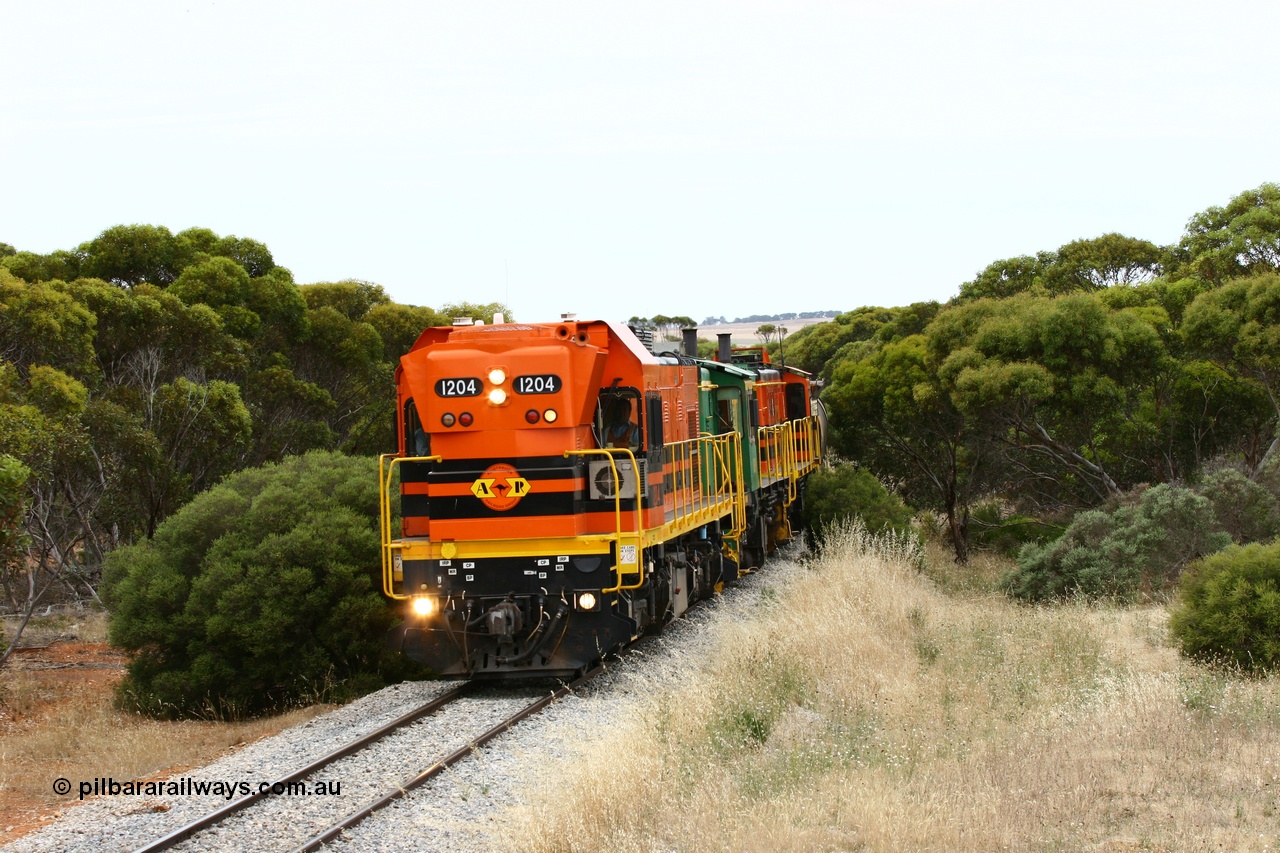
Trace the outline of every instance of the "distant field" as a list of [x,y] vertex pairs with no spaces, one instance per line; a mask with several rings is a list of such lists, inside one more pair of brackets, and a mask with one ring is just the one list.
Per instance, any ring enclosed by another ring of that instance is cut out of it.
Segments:
[[790,334],[808,325],[827,321],[832,318],[811,318],[780,321],[762,321],[747,323],[732,323],[703,326],[698,327],[699,337],[716,340],[718,334],[729,332],[732,336],[732,343],[736,345],[747,345],[761,343],[756,330],[767,323],[788,328]]

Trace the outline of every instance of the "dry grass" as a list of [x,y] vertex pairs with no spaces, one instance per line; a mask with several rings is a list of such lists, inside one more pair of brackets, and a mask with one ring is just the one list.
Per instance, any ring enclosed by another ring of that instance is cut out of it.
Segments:
[[45,673],[21,672],[5,675],[4,703],[22,717],[22,721],[0,728],[0,792],[12,790],[39,797],[49,793],[49,784],[58,776],[76,780],[107,776],[120,780],[146,778],[170,768],[202,765],[231,747],[260,738],[307,719],[328,708],[314,707],[271,718],[235,723],[155,721],[115,710],[110,704],[110,686],[99,690],[85,679],[54,678]]
[[[78,606],[59,607],[47,615],[38,615],[29,620],[17,642],[19,648],[42,646],[54,642],[72,640],[85,643],[106,643],[108,626],[107,616],[104,611]],[[16,616],[2,616],[0,620],[0,641],[8,644],[13,642],[22,620]]]
[[541,851],[828,850],[1280,850],[1280,681],[1234,679],[1187,664],[1165,642],[1163,610],[1017,606],[995,595],[948,594],[912,567],[915,559],[902,548],[852,531],[824,556],[790,574],[751,622],[723,622],[720,649],[705,662],[690,661],[687,686],[638,700],[633,725],[587,744],[549,788],[570,794],[540,801],[526,815],[525,837]]
[[[163,722],[117,711],[112,705],[113,689],[124,670],[100,664],[123,663],[123,658],[100,644],[105,637],[104,619],[92,617],[42,619],[22,639],[27,644],[61,637],[61,641],[36,655],[21,653],[24,659],[0,672],[0,844],[31,828],[76,797],[58,797],[50,790],[53,780],[63,776],[74,783],[103,776],[123,780],[155,777],[206,763],[234,747],[274,733],[323,712],[332,706],[313,706],[276,717],[235,723],[189,721]],[[75,666],[53,669],[22,669],[23,664],[36,658],[38,663]]]
[[956,563],[954,550],[942,542],[938,536],[932,536],[926,542],[923,549],[923,565],[925,574],[944,592],[963,597],[976,594],[985,595],[997,590],[1002,580],[1015,566],[1012,560],[994,552],[975,549],[971,552],[967,564]]

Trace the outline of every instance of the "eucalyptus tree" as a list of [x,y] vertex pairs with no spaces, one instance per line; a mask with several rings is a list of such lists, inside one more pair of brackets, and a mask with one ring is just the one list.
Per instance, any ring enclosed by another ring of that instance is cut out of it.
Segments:
[[302,285],[300,291],[309,309],[316,309],[322,307],[331,307],[352,321],[363,320],[374,307],[391,304],[391,299],[380,285],[370,282],[350,279],[337,282],[324,282]]
[[[384,358],[384,343],[376,328],[362,319],[353,320],[327,304],[307,311],[308,336],[289,351],[289,357],[298,379],[323,392],[330,400],[324,420],[336,445],[355,452],[376,453],[390,445],[394,419],[393,365]],[[289,452],[300,453],[303,448],[293,447]]]
[[253,278],[260,278],[277,269],[272,254],[265,244],[255,240],[230,235],[221,238],[213,245],[210,254],[231,259],[244,269]]
[[96,319],[92,313],[50,282],[28,283],[15,277],[5,269],[0,269],[0,358],[9,362],[24,376],[30,367],[37,364],[53,366],[72,374],[85,376],[94,373],[93,341]]
[[1168,353],[1150,316],[1129,310],[1111,311],[1094,295],[1079,294],[1055,298],[1020,296],[1003,300],[982,300],[941,313],[926,334],[931,365],[936,365],[939,381],[953,396],[954,404],[969,417],[987,421],[1010,451],[1009,460],[1022,473],[1025,483],[1048,498],[1092,502],[1121,494],[1127,483],[1150,475],[1143,461],[1143,445],[1156,440],[1142,412]]
[[164,287],[174,282],[191,259],[192,247],[189,241],[175,235],[163,226],[135,224],[113,226],[78,248],[84,258],[81,275],[109,281],[120,286],[129,287],[145,282]]
[[[1227,371],[1230,378],[1253,387],[1271,404],[1264,428],[1269,441],[1246,456],[1253,478],[1258,478],[1280,445],[1280,274],[1270,273],[1233,281],[1221,287],[1200,294],[1187,309],[1182,326],[1182,335],[1191,350],[1212,359]],[[1249,399],[1244,393],[1236,392],[1244,399]]]
[[450,317],[431,308],[389,302],[372,305],[362,319],[376,330],[383,343],[383,359],[394,367],[409,350],[426,328],[450,324]]
[[994,261],[978,273],[973,280],[961,285],[957,301],[961,302],[984,298],[1004,298],[1033,291],[1056,258],[1050,252],[1040,252],[1035,255],[1023,255]]
[[1218,283],[1234,278],[1262,273],[1280,271],[1280,184],[1265,183],[1255,189],[1244,192],[1231,199],[1225,207],[1213,206],[1191,218],[1179,246],[1181,258],[1187,271]]
[[47,254],[40,254],[26,251],[14,253],[10,256],[0,258],[0,267],[7,269],[17,277],[31,283],[58,280],[68,281],[79,277],[84,258],[80,252],[61,250],[56,250]]
[[882,479],[898,484],[905,499],[914,506],[936,510],[944,515],[949,537],[959,563],[968,561],[968,523],[971,504],[999,479],[999,460],[990,431],[958,406],[930,360],[928,342],[924,335],[914,335],[880,345],[866,356],[843,361],[834,368],[832,385],[824,394],[835,427],[834,446],[839,453],[864,466]]
[[1059,247],[1052,263],[1042,272],[1046,290],[1052,296],[1078,291],[1095,291],[1111,287],[1138,284],[1151,281],[1159,275],[1164,267],[1165,251],[1152,242],[1116,233],[1108,233],[1096,238],[1076,240]]
[[833,320],[807,325],[788,338],[787,355],[790,363],[813,374],[823,373],[839,351],[848,344],[868,340],[893,316],[893,309],[876,307],[864,307],[838,315]]

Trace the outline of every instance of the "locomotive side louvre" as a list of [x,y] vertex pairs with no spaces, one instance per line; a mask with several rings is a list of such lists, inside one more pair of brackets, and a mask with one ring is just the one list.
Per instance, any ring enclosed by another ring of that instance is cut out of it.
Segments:
[[560,322],[426,329],[397,369],[399,452],[381,458],[384,592],[394,598],[411,600],[414,612],[397,631],[396,641],[412,656],[444,674],[504,677],[575,672],[630,639],[679,615],[693,599],[711,594],[722,580],[735,578],[746,553],[757,566],[768,549],[791,534],[759,514],[777,504],[790,505],[803,470],[798,466],[794,421],[781,375],[762,376],[751,367],[655,356],[626,328],[608,322]]

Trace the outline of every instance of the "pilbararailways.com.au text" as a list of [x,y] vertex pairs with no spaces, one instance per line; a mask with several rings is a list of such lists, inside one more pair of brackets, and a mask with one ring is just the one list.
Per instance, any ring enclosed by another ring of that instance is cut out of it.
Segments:
[[[177,780],[149,781],[133,780],[120,783],[110,777],[78,782],[79,800],[91,796],[221,796],[228,801],[253,794],[276,796],[341,796],[342,782],[319,780],[308,782],[298,781],[290,783],[207,780],[185,777]],[[70,784],[58,785],[68,780],[60,779],[55,782],[54,790],[59,793],[69,793]]]

